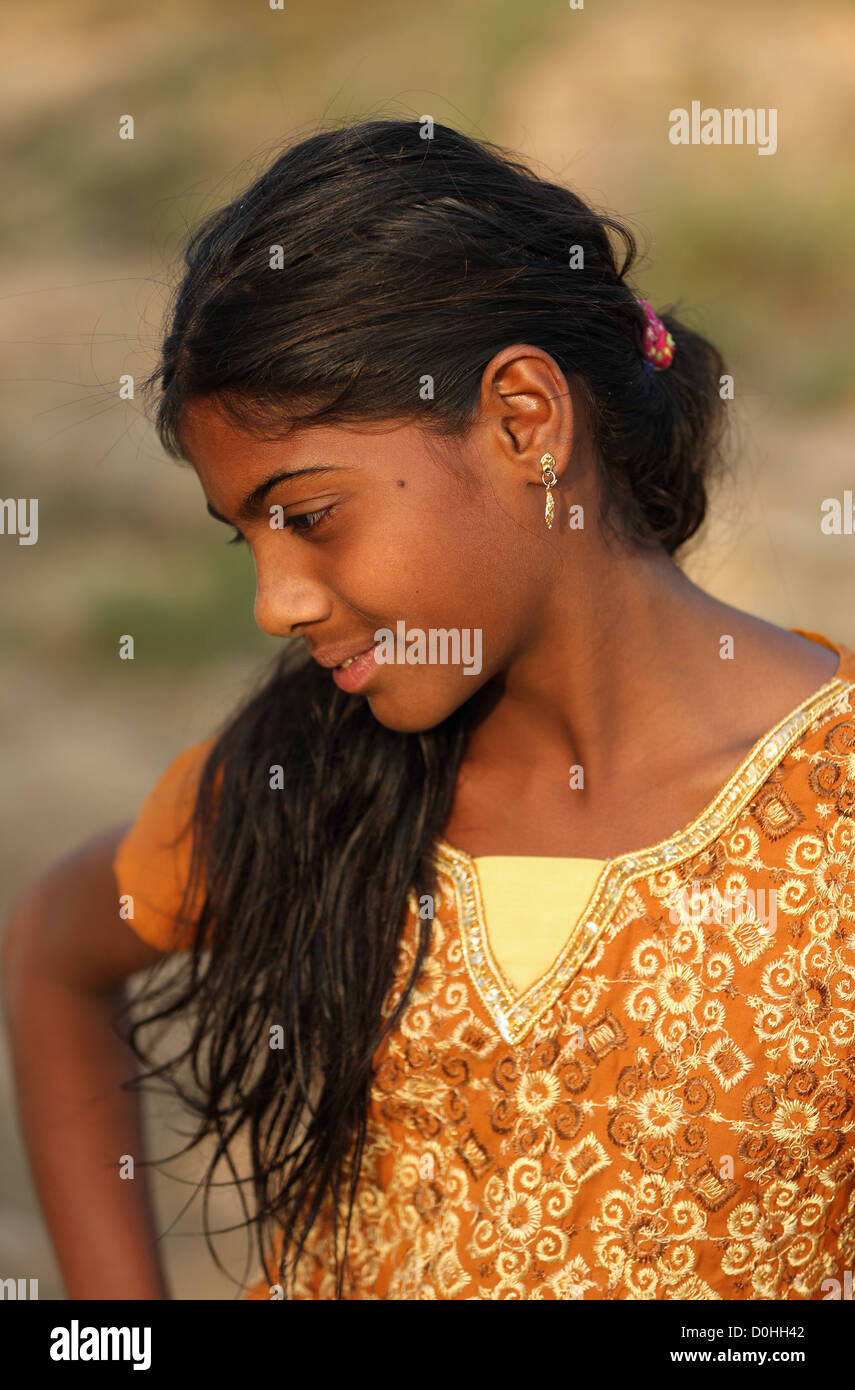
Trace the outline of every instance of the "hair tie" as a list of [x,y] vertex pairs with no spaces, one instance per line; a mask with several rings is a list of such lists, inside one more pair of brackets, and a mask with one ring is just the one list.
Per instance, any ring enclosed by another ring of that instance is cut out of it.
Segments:
[[645,299],[636,297],[636,301],[644,310],[647,321],[643,336],[643,354],[645,358],[645,370],[651,372],[668,368],[672,363],[676,345],[673,337]]

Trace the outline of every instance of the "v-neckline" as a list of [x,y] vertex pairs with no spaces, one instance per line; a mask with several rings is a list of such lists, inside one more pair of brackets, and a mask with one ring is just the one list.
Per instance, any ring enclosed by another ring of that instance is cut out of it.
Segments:
[[[519,1043],[568,986],[603,935],[628,885],[661,868],[671,866],[703,850],[716,839],[724,826],[738,814],[816,718],[825,713],[854,682],[836,675],[803,701],[760,738],[709,803],[678,833],[645,848],[605,860],[586,904],[554,962],[522,992],[516,988],[503,971],[493,953],[484,912],[482,889],[475,858],[439,837],[435,842],[433,862],[451,880],[456,901],[456,920],[465,966],[483,1005],[503,1039],[513,1045]],[[843,652],[835,646],[841,658],[837,671],[843,668]]]

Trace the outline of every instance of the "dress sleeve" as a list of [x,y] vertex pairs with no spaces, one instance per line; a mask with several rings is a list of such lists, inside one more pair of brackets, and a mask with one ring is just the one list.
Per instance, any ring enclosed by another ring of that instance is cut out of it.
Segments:
[[211,738],[185,749],[168,767],[149,793],[132,825],[120,843],[114,857],[113,866],[120,896],[130,895],[123,905],[128,923],[145,942],[164,952],[191,948],[193,936],[193,923],[201,905],[198,892],[190,905],[189,920],[181,930],[176,920],[189,873],[192,842],[190,821],[203,765],[215,739]]

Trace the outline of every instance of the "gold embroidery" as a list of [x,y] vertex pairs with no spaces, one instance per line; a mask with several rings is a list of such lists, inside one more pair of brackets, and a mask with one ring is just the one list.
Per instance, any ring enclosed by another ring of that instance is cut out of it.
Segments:
[[771,839],[781,838],[791,832],[803,819],[802,814],[787,795],[775,784],[774,779],[758,793],[753,813],[764,832]]
[[757,792],[777,764],[815,721],[827,714],[853,687],[853,683],[835,677],[806,699],[759,740],[712,801],[681,832],[646,849],[607,861],[597,881],[588,903],[554,963],[520,995],[493,956],[485,921],[477,866],[470,856],[440,839],[434,853],[434,864],[452,883],[465,966],[470,979],[502,1038],[511,1045],[522,1041],[540,1017],[549,1010],[599,942],[624,893],[632,883],[705,849]]
[[[431,949],[405,1008],[378,1050],[344,1289],[347,1300],[821,1299],[855,1257],[855,818],[809,785],[811,769],[830,754],[845,756],[851,712],[846,686],[832,718],[827,709],[776,771],[773,781],[803,817],[784,837],[757,821],[750,801],[711,843],[676,867],[671,859],[625,890],[597,946],[550,1014],[516,1047],[503,1040],[472,981],[452,878],[444,869]],[[752,908],[725,922],[670,918],[669,908],[683,884],[699,876],[716,893],[776,892],[778,929],[767,934]],[[324,1300],[336,1297],[328,1204],[310,1238],[291,1297]],[[409,976],[424,923],[412,899],[390,1000]],[[249,1296],[268,1298],[275,1270]]]

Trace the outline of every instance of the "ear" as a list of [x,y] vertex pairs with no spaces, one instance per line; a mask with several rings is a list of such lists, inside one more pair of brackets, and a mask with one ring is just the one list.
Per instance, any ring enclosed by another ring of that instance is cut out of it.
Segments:
[[492,358],[483,372],[479,405],[479,424],[487,428],[491,444],[522,469],[526,481],[541,481],[541,457],[546,453],[553,454],[555,476],[560,477],[572,453],[575,424],[575,406],[566,378],[552,355],[533,345],[517,344],[503,349]]

